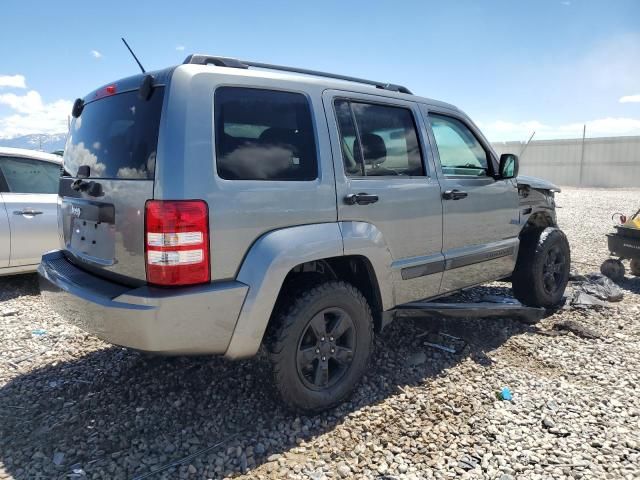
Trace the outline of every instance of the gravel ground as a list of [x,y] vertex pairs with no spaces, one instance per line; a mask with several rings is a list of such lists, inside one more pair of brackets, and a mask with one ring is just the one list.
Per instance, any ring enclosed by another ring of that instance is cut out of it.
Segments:
[[[496,321],[397,321],[377,340],[372,368],[349,403],[315,417],[294,416],[281,408],[271,386],[269,367],[264,358],[234,363],[217,358],[154,358],[110,346],[64,323],[41,301],[35,276],[0,278],[0,478],[174,478],[319,479],[520,478],[640,478],[640,279],[627,277],[622,286],[626,294],[623,301],[601,310],[562,309],[532,327],[508,319]],[[611,229],[610,213],[637,208],[639,191],[566,189],[558,198],[560,223],[571,241],[575,269],[581,273],[593,272],[608,255],[604,234]],[[423,345],[436,332],[462,337],[467,345],[455,354]],[[600,338],[589,339],[552,328],[560,320],[575,320]],[[508,284],[497,283],[469,290],[464,296],[508,292]],[[499,400],[496,394],[505,386],[513,392],[513,401]]]

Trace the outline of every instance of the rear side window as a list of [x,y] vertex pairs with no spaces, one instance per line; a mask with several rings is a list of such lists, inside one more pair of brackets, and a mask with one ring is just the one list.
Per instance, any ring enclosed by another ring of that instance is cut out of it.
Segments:
[[233,180],[313,180],[317,178],[317,160],[314,131],[309,102],[304,95],[296,93],[237,87],[220,87],[215,94],[215,119],[217,171],[221,178]]
[[393,178],[397,176],[424,176],[424,170],[421,152],[412,112],[406,108],[337,99],[334,104],[340,132],[340,138],[344,164],[346,174],[353,177],[364,176],[370,177],[383,176]]
[[86,104],[80,116],[73,120],[64,154],[64,169],[70,176],[76,176],[79,166],[89,166],[91,178],[132,179],[153,179],[154,175],[159,126],[163,99],[164,87],[156,87],[148,100],[141,99],[137,90],[109,96]]
[[0,171],[6,183],[7,191],[13,193],[22,193],[53,194],[58,192],[58,187],[60,175],[60,166],[56,164],[37,160],[13,157],[0,157]]

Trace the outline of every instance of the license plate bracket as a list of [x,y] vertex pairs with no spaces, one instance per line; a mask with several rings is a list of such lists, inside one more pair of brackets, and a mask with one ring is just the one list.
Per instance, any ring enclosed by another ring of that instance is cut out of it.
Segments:
[[73,251],[95,258],[113,262],[115,255],[115,230],[113,225],[103,222],[99,222],[73,217],[71,227],[70,243],[69,247]]

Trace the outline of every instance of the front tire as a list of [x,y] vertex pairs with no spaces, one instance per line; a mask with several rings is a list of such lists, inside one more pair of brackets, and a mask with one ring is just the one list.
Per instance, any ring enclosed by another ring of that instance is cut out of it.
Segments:
[[295,296],[286,304],[282,306],[269,340],[268,348],[273,367],[276,386],[282,398],[292,409],[305,412],[315,412],[329,408],[345,400],[352,392],[366,370],[373,347],[373,323],[370,308],[363,295],[353,286],[344,282],[331,281],[316,286]]
[[556,228],[548,228],[533,230],[524,234],[521,240],[516,266],[512,278],[512,284],[514,295],[519,301],[528,306],[550,308],[557,306],[560,302],[564,294],[568,282],[570,269],[570,246],[564,233]]

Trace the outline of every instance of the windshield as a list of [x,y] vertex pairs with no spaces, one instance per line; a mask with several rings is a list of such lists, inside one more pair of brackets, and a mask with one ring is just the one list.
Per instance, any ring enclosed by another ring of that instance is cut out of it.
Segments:
[[67,175],[76,176],[80,166],[89,166],[91,178],[134,179],[153,179],[159,127],[164,89],[157,86],[148,100],[140,99],[137,90],[114,95],[86,104],[80,116],[73,120],[64,155],[64,170]]

